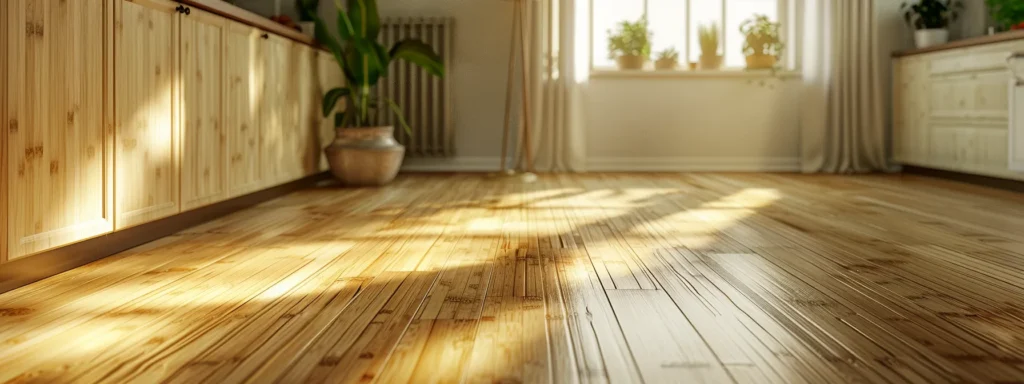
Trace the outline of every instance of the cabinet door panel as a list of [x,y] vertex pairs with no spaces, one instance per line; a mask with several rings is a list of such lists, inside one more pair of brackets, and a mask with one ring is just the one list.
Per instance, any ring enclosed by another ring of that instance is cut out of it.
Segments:
[[225,72],[223,86],[225,101],[224,117],[226,130],[228,134],[229,158],[228,184],[230,196],[239,196],[261,188],[260,160],[261,156],[259,107],[262,103],[263,76],[266,70],[265,66],[266,62],[260,58],[263,44],[258,30],[232,22],[225,31]]
[[223,61],[222,55],[225,20],[217,16],[193,9],[188,16],[181,17],[180,53],[181,57],[182,97],[180,118],[182,143],[181,192],[182,209],[187,210],[227,199],[226,169],[227,163],[227,138],[223,128],[223,102],[221,90],[222,85]]
[[112,137],[106,127],[104,81],[112,76],[110,70],[109,47],[104,45],[112,20],[113,2],[109,0],[54,1],[46,0],[7,0],[0,5],[6,8],[6,74],[9,82],[4,89],[7,114],[5,127],[7,136],[3,144],[8,163],[8,212],[9,258],[13,259],[98,235],[112,230],[111,156]]
[[178,15],[174,10],[176,3],[159,0],[122,1],[121,25],[116,35],[117,56],[116,65],[117,132],[116,153],[117,229],[125,228],[175,214],[180,212],[177,120],[175,116],[178,60]]
[[271,35],[264,43],[262,58],[266,69],[260,107],[261,117],[261,175],[264,187],[277,185],[286,181],[290,166],[288,129],[295,127],[297,120],[297,110],[295,102],[294,82],[289,79],[294,73],[293,58],[289,57],[290,42],[283,38]]

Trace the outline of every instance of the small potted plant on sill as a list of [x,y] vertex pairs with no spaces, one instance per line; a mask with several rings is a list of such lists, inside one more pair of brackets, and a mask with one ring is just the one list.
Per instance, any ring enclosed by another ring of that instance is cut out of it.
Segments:
[[720,35],[720,30],[717,23],[710,23],[712,24],[698,26],[698,36],[701,52],[699,59],[699,65],[702,70],[718,70],[721,66],[724,58],[718,53],[720,45],[719,41]]
[[946,43],[949,39],[948,27],[950,23],[956,20],[958,13],[963,7],[962,3],[958,0],[921,0],[916,3],[902,3],[901,8],[906,23],[915,30],[914,39],[916,48],[924,48]]
[[678,63],[679,53],[674,47],[670,47],[657,53],[657,58],[655,62],[655,70],[674,70],[678,67]]
[[1019,0],[985,0],[991,12],[992,19],[1000,28],[1014,30],[1019,30],[1024,29],[1024,3]]
[[348,185],[382,185],[392,181],[397,174],[404,156],[405,148],[396,142],[393,135],[394,127],[380,125],[378,109],[386,110],[394,114],[404,129],[410,131],[400,107],[391,98],[379,97],[373,89],[382,77],[386,75],[390,64],[398,60],[403,60],[420,67],[435,76],[444,76],[443,62],[433,48],[420,40],[408,39],[399,41],[388,50],[378,42],[381,26],[375,0],[348,0],[348,12],[339,7],[337,20],[338,36],[332,35],[323,20],[314,15],[316,40],[330,51],[345,77],[346,85],[326,91],[322,101],[323,117],[330,116],[338,102],[344,100],[346,109],[333,115],[336,138],[324,151],[333,175]]
[[781,27],[779,23],[770,21],[766,15],[756,13],[752,18],[743,22],[740,27],[740,31],[745,37],[743,48],[746,60],[747,69],[774,69],[785,47],[780,38]]
[[635,22],[625,21],[620,22],[616,31],[608,30],[608,44],[610,59],[616,60],[618,67],[623,70],[638,70],[642,69],[651,56],[650,40],[652,35],[648,28],[648,23],[645,17]]

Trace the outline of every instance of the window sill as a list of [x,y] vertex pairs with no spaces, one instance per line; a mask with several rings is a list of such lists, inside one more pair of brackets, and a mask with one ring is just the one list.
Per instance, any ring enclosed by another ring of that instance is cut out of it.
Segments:
[[709,70],[705,71],[699,70],[652,70],[648,69],[642,70],[624,70],[604,68],[591,69],[590,78],[609,78],[613,79],[622,78],[727,78],[760,79],[775,77],[786,79],[795,78],[799,78],[802,73],[792,70],[784,70],[773,72],[769,70],[749,70],[739,69]]

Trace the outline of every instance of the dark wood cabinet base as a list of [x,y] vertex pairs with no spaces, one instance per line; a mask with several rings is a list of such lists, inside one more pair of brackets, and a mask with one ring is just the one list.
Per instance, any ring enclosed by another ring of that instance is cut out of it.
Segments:
[[161,238],[191,227],[313,185],[328,177],[328,173],[320,173],[305,178],[214,204],[141,225],[16,260],[0,265],[0,294],[17,288],[104,258]]

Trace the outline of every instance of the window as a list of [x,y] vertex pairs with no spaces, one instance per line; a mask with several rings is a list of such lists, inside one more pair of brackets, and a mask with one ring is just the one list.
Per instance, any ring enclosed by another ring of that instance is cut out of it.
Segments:
[[652,60],[656,53],[671,47],[680,52],[680,63],[684,66],[687,61],[696,62],[701,54],[698,39],[698,26],[717,22],[722,33],[719,53],[725,57],[725,67],[740,68],[745,67],[745,59],[742,52],[743,36],[738,30],[741,23],[756,14],[765,14],[772,20],[782,22],[785,28],[786,0],[592,0],[592,67],[597,68],[613,68],[616,64],[609,56],[607,44],[608,30],[614,30],[620,21],[635,21],[647,14],[652,37]]

